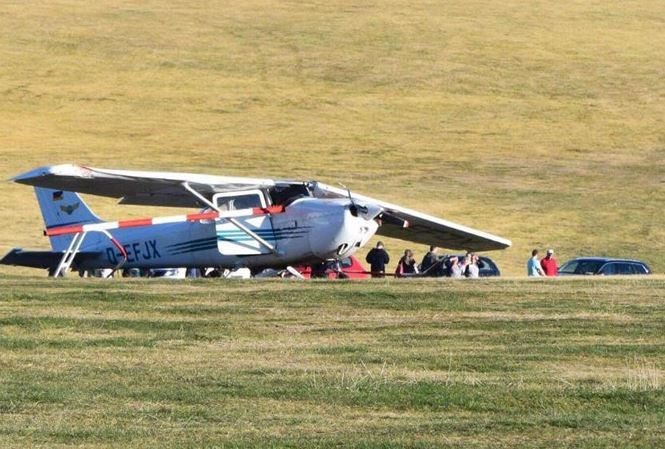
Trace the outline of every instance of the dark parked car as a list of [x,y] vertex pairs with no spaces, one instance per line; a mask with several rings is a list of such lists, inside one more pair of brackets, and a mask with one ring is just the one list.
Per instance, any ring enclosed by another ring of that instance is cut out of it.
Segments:
[[597,257],[583,257],[570,260],[559,268],[559,275],[640,275],[651,274],[651,271],[647,264],[638,260]]
[[[478,256],[479,260],[479,277],[491,277],[500,276],[500,270],[494,261],[490,258],[486,256]],[[461,254],[459,255],[447,255],[439,259],[439,262],[435,263],[427,272],[422,274],[436,277],[449,276],[446,268],[448,265],[448,260],[452,257],[456,257],[460,260],[464,259],[465,255]]]

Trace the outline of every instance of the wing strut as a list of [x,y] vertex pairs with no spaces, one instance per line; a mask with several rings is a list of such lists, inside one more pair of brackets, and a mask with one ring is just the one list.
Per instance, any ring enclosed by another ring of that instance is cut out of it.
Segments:
[[75,257],[79,250],[81,245],[87,234],[85,231],[81,233],[76,233],[73,238],[63,256],[53,275],[56,278],[61,275],[62,272],[66,273],[69,269]]
[[103,230],[93,230],[77,232],[74,236],[69,246],[65,252],[53,275],[55,277],[65,274],[70,268],[85,238],[89,232],[99,232],[107,236],[110,240],[119,250],[123,257],[123,259],[113,268],[113,272],[120,268],[127,260],[127,254],[123,246],[107,231],[102,229]]
[[[233,217],[223,217],[243,232],[274,254],[277,254],[275,247],[245,226]],[[209,207],[222,214],[222,211],[214,204],[190,186],[188,182],[181,183],[183,187],[198,199]]]

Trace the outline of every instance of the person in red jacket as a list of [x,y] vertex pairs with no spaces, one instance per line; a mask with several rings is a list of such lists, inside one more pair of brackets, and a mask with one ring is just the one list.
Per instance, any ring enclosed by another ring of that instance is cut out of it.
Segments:
[[558,272],[558,266],[553,254],[554,253],[553,249],[548,249],[545,258],[541,259],[540,263],[543,270],[546,276],[551,277],[557,276]]

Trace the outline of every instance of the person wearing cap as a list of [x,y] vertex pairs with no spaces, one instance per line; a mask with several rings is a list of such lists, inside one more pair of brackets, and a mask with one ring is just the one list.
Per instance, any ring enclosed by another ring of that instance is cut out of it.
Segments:
[[375,248],[370,250],[366,257],[366,262],[370,264],[371,268],[371,276],[374,278],[383,278],[385,275],[385,266],[390,262],[390,258],[387,252],[384,248],[384,245],[382,241],[378,241]]
[[545,276],[545,272],[543,270],[539,262],[538,257],[539,252],[537,248],[532,251],[532,257],[528,260],[527,265],[527,272],[528,276],[533,277],[538,277]]
[[553,255],[554,253],[553,249],[548,249],[546,253],[546,257],[541,260],[540,263],[541,267],[544,272],[546,276],[552,277],[557,276],[558,272],[558,266],[556,261]]

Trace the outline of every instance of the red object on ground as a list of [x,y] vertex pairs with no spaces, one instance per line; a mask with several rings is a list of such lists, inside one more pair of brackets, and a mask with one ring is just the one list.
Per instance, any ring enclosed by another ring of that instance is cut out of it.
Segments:
[[[322,275],[321,277],[331,279],[340,279],[344,278],[349,279],[365,279],[369,278],[369,273],[358,259],[354,256],[349,257],[341,260],[340,262],[341,276],[336,270],[335,265],[330,262],[326,263],[325,267],[322,271]],[[307,266],[295,266],[294,268],[306,278],[312,278],[312,266]]]

